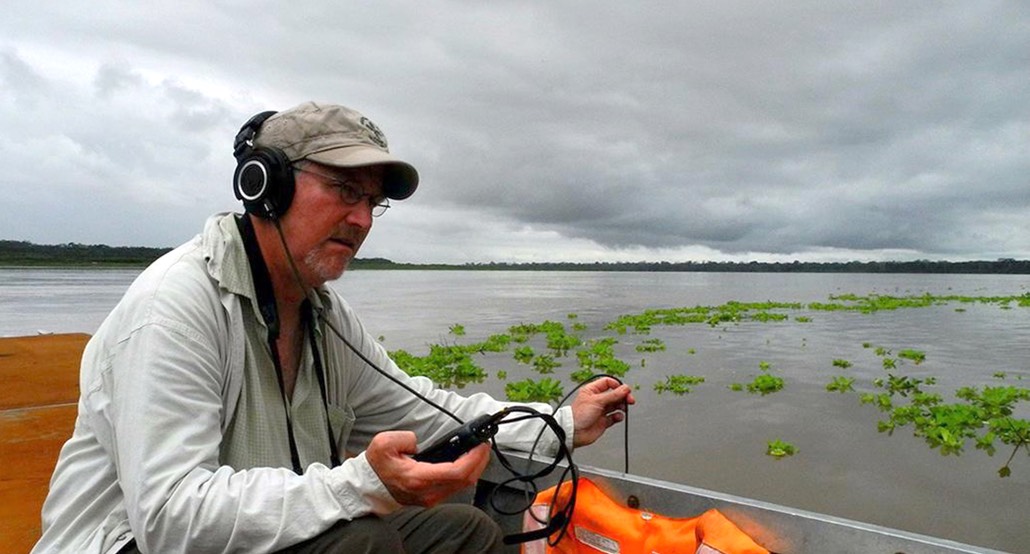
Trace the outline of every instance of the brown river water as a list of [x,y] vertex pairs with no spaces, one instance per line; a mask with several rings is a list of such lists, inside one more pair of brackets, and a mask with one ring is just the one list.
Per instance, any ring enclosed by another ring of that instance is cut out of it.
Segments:
[[[425,354],[430,343],[472,343],[522,323],[541,323],[546,320],[586,325],[582,338],[617,337],[616,353],[633,367],[624,379],[638,388],[629,421],[629,468],[631,473],[1011,552],[1030,552],[1030,456],[1022,449],[1010,463],[1011,475],[1003,479],[997,474],[1013,450],[1002,444],[993,457],[968,445],[961,455],[943,456],[904,427],[889,436],[876,430],[884,415],[859,401],[860,392],[880,392],[871,382],[887,374],[874,348],[921,350],[927,357],[920,365],[901,359],[893,373],[938,380],[930,390],[953,402],[957,387],[1010,385],[1030,387],[1030,308],[1003,309],[996,304],[952,304],[872,313],[791,311],[789,321],[654,327],[648,335],[615,335],[602,327],[620,315],[642,313],[645,309],[720,305],[730,301],[827,302],[835,294],[1008,296],[1028,293],[1030,276],[976,275],[767,274],[429,271],[354,271],[335,284],[386,348]],[[1,270],[0,275],[0,337],[48,332],[93,332],[139,270]],[[490,377],[464,390],[489,392],[503,398],[505,382],[539,376],[506,352],[478,358]],[[625,446],[621,429],[574,454],[577,463],[622,471]],[[781,391],[764,396],[729,390],[732,383],[746,383],[759,374],[762,361],[787,384]],[[683,396],[655,393],[654,384],[675,373],[702,376],[707,380]],[[799,448],[796,455],[780,459],[765,456],[766,441],[782,438]],[[825,386],[837,374],[854,378],[856,393],[827,393]],[[637,353],[633,347],[646,339],[661,339],[665,352]],[[567,375],[578,366],[573,353],[554,372],[571,389]],[[1030,402],[1017,405],[1016,417],[1030,419]],[[464,326],[467,335],[458,338],[447,331],[455,323]],[[847,370],[831,365],[837,358],[853,363]],[[812,318],[807,324],[794,320],[799,315]]]

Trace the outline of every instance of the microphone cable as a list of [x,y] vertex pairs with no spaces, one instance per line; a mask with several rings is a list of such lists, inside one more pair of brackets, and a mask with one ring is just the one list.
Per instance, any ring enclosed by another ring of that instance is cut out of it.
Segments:
[[[502,515],[515,515],[529,510],[530,516],[546,527],[536,531],[506,535],[503,540],[507,544],[516,544],[547,537],[549,545],[554,546],[565,536],[574,510],[578,488],[579,472],[566,441],[566,434],[553,416],[528,407],[515,405],[507,407],[493,416],[497,425],[539,418],[545,422],[537,435],[530,450],[525,471],[519,472],[497,446],[496,438],[490,436],[491,447],[500,464],[514,476],[498,484],[489,495],[489,501],[492,508]],[[272,211],[270,219],[273,223],[296,284],[319,320],[331,331],[333,335],[370,368],[419,399],[463,426],[464,421],[453,413],[381,368],[349,341],[337,327],[311,299],[286,241],[284,232],[277,214]],[[549,509],[548,521],[541,521],[530,509],[538,490],[535,481],[551,473],[563,459],[568,463],[559,477]],[[514,512],[496,506],[494,492],[514,482],[526,484],[527,504]],[[530,474],[534,454],[547,428],[554,432],[559,452],[543,469]],[[554,407],[554,413],[583,386],[600,378],[609,377],[622,384],[620,378],[606,374],[596,374],[575,387]],[[625,473],[629,472],[628,402],[623,404],[624,424],[624,461]],[[557,493],[563,483],[570,480],[572,489],[568,502],[556,511]],[[506,418],[515,413],[525,414],[511,419]],[[534,498],[528,499],[531,489]]]
[[289,249],[280,222],[278,218],[271,218],[274,224],[283,249],[285,253],[296,284],[316,313],[317,319],[326,325],[331,331],[349,350],[360,358],[364,363],[414,396],[448,416],[461,425],[465,422],[448,410],[423,395],[398,379],[383,370],[350,342],[338,328],[325,316],[321,307],[315,307],[315,303],[311,302],[308,291],[304,286],[299,270]]
[[[532,538],[548,537],[548,545],[554,547],[564,538],[574,510],[578,491],[578,468],[572,462],[570,454],[569,466],[559,479],[555,487],[548,510],[548,520],[542,520],[531,508],[539,492],[534,482],[529,482],[530,488],[523,488],[525,503],[515,510],[503,510],[495,504],[493,494],[490,498],[491,507],[504,515],[514,515],[525,512],[539,524],[545,525],[544,531],[551,531]],[[601,378],[612,378],[621,385],[624,384],[622,380],[612,374],[594,374],[576,386],[560,400],[554,409],[556,411],[585,385]],[[623,406],[624,422],[624,473],[629,474],[629,430],[628,401]],[[555,508],[558,492],[567,478],[571,474],[571,490],[566,505],[557,510]],[[526,466],[527,473],[533,462],[533,456],[542,437],[543,429],[538,434],[530,450]],[[514,483],[517,479],[510,479],[502,484]],[[560,531],[557,536],[553,536],[555,531]],[[508,468],[514,475],[516,470]],[[557,519],[558,525],[551,525]],[[544,475],[550,473],[549,469]]]

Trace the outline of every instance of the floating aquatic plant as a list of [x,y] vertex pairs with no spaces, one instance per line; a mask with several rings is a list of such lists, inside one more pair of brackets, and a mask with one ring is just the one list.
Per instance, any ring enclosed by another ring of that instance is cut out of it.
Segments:
[[[1030,422],[1014,417],[1004,408],[1025,400],[1027,389],[1014,387],[1014,392],[1004,387],[965,388],[956,393],[959,402],[945,403],[940,394],[926,389],[936,381],[933,377],[920,379],[895,373],[905,360],[919,366],[926,358],[924,351],[908,348],[896,351],[880,346],[874,349],[888,375],[872,382],[880,391],[860,395],[861,402],[874,405],[886,416],[877,425],[885,433],[909,426],[932,447],[946,454],[958,454],[968,442],[991,455],[999,444],[1013,446],[1012,455],[998,474],[1008,476],[1009,463],[1022,448],[1030,455]],[[617,339],[613,336],[592,337],[586,341],[579,334],[588,327],[578,321],[579,315],[569,312],[564,319],[571,324],[571,332],[560,322],[520,323],[501,333],[471,344],[429,345],[429,354],[419,357],[403,350],[388,353],[403,370],[413,375],[425,375],[442,387],[463,387],[466,383],[482,381],[486,374],[474,356],[514,350],[514,359],[540,373],[551,374],[562,365],[557,360],[575,351],[580,368],[563,377],[579,383],[601,372],[622,376],[631,368],[616,352]],[[704,324],[716,327],[728,324],[794,321],[809,324],[811,316],[791,314],[798,310],[850,312],[872,314],[883,311],[938,306],[949,303],[994,305],[1001,309],[1030,307],[1030,293],[1017,296],[979,297],[919,295],[905,296],[841,294],[824,303],[730,302],[720,305],[646,310],[642,313],[623,315],[603,326],[602,333],[647,335],[656,327]],[[560,378],[528,379],[504,385],[509,399],[555,402],[562,385]],[[769,361],[759,361],[761,373],[748,383],[731,383],[729,389],[766,395],[783,389],[784,379],[772,373]],[[660,393],[686,394],[704,378],[674,374],[653,386]],[[837,375],[825,386],[826,390],[844,393],[856,389],[856,379]],[[633,346],[638,353],[654,353],[668,348],[660,339],[644,339]],[[462,324],[451,324],[448,332],[455,337],[465,337],[467,332]],[[849,360],[835,359],[832,366],[844,369],[853,366]],[[507,370],[496,371],[497,380],[507,380]],[[1006,379],[1005,372],[994,372],[995,379]],[[640,359],[640,368],[649,366],[647,357]],[[874,348],[873,344],[865,341],[862,348]],[[536,350],[545,348],[548,353],[537,355]],[[688,348],[687,354],[695,354],[695,348]]]
[[420,357],[413,355],[404,350],[398,350],[389,353],[396,364],[404,371],[410,375],[417,376],[425,376],[441,387],[449,387],[454,386],[461,388],[471,382],[481,382],[486,376],[486,371],[474,362],[468,350],[464,347],[459,346],[431,345],[429,355]]
[[704,382],[705,378],[700,376],[682,375],[671,375],[666,377],[665,382],[659,382],[654,384],[654,389],[660,394],[667,391],[679,395],[687,394],[691,392],[691,387]]
[[925,352],[917,350],[911,349],[904,349],[899,351],[897,355],[899,358],[903,358],[908,359],[912,361],[917,365],[921,364],[925,360],[926,356]]
[[519,346],[514,351],[514,359],[520,363],[529,364],[535,355],[534,349],[530,346]]
[[853,386],[855,379],[842,376],[835,376],[825,387],[827,391],[844,393],[853,390]]
[[783,389],[785,384],[783,378],[770,374],[765,373],[756,376],[752,382],[745,385],[749,393],[758,393],[764,396],[778,391]]
[[534,370],[541,374],[548,374],[553,373],[555,368],[560,367],[561,363],[556,361],[553,356],[545,355],[539,355],[533,358],[532,363]]
[[[904,376],[889,375],[887,379],[877,379],[873,384],[887,391],[878,395],[866,394],[861,397],[863,403],[875,403],[881,411],[888,414],[888,418],[878,422],[878,429],[889,434],[900,428],[911,425],[915,436],[923,438],[932,449],[939,449],[942,455],[960,454],[970,440],[979,449],[992,456],[996,450],[995,441],[1013,447],[1013,452],[998,473],[1002,478],[1011,474],[1010,463],[1021,447],[1030,455],[1030,420],[1012,418],[1015,404],[1030,399],[1030,388],[1010,386],[988,387],[962,387],[954,395],[965,402],[944,403],[940,394],[927,392],[921,387],[937,383],[933,377],[922,379]],[[895,405],[893,401],[896,396],[909,399],[907,403]]]
[[657,352],[666,350],[666,345],[661,339],[647,339],[634,347],[637,352]]
[[793,444],[777,439],[775,439],[767,442],[767,447],[766,454],[773,457],[780,458],[793,455],[799,451]]
[[538,381],[530,379],[509,383],[505,385],[505,391],[507,399],[514,402],[544,402],[555,403],[564,396],[564,392],[560,382],[555,379],[545,378]]

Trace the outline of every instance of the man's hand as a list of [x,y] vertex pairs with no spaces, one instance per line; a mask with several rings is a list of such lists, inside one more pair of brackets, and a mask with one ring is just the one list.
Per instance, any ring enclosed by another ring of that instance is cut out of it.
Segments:
[[630,386],[620,384],[615,379],[604,377],[586,384],[577,395],[572,404],[574,423],[574,433],[573,442],[576,447],[588,445],[596,441],[608,428],[625,419],[625,405],[635,403]]
[[415,434],[408,431],[385,431],[374,436],[366,452],[366,459],[397,502],[403,505],[432,506],[437,504],[459,491],[476,483],[490,460],[490,443],[483,443],[451,463],[419,463],[410,457],[416,453],[417,445]]

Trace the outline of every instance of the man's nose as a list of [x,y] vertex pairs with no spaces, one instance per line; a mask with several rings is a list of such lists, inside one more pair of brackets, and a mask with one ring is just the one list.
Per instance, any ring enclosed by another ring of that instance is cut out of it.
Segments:
[[348,206],[349,210],[344,220],[350,225],[366,230],[370,229],[372,225],[372,207],[368,198],[363,198],[356,205]]

